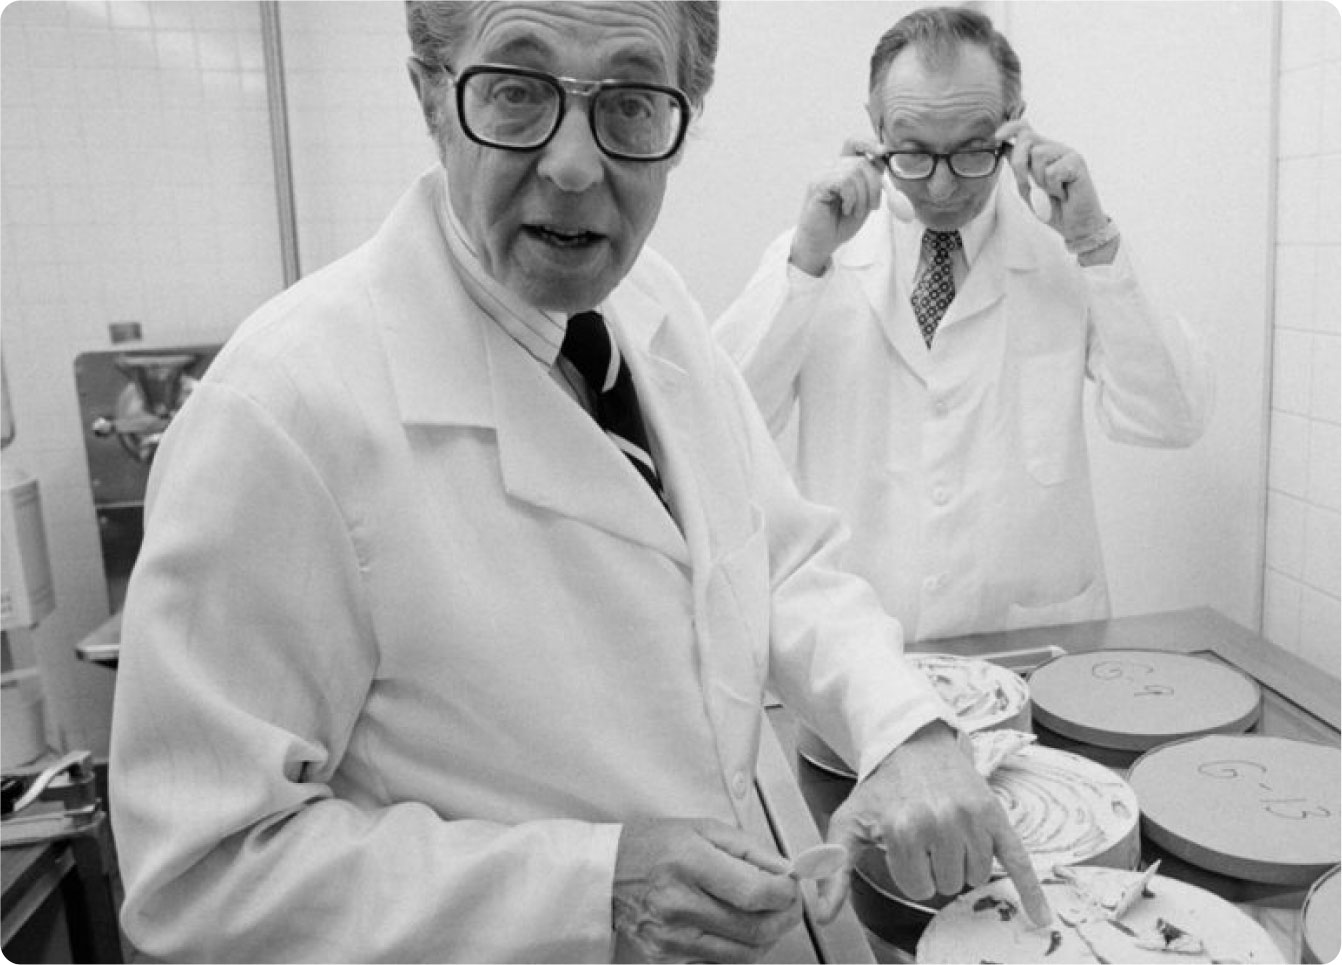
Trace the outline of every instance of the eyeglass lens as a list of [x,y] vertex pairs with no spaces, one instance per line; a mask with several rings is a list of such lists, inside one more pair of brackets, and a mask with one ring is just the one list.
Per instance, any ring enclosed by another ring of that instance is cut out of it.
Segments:
[[939,157],[944,158],[953,174],[962,177],[983,177],[992,173],[997,164],[998,152],[993,150],[974,150],[941,155],[916,152],[898,152],[888,155],[888,162],[894,174],[907,179],[923,179],[931,176]]
[[[559,121],[564,91],[548,79],[502,72],[482,71],[467,76],[464,90],[465,124],[479,138],[505,147],[524,148],[539,147],[550,138]],[[599,146],[611,153],[635,157],[657,157],[674,148],[681,129],[681,105],[672,94],[636,85],[601,88],[592,97],[591,118]]]

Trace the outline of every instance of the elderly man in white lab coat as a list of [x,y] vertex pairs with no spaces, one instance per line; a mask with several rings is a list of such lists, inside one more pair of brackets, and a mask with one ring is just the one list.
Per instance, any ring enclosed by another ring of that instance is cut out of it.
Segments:
[[[753,779],[766,684],[854,762],[863,780],[831,823],[829,838],[850,850],[879,839],[902,888],[918,897],[985,880],[996,852],[1041,920],[1049,915],[1026,857],[992,794],[955,747],[947,708],[900,656],[901,632],[866,584],[836,567],[843,532],[835,514],[800,499],[744,385],[673,271],[644,247],[690,117],[710,83],[718,20],[715,4],[410,4],[411,75],[443,161],[409,190],[372,241],[273,300],[238,329],[167,434],[151,478],[144,545],[128,593],[112,737],[111,804],[126,888],[123,927],[144,953],[169,960],[332,961],[755,960],[801,920],[799,886],[769,842]],[[817,914],[832,917],[847,893],[844,873],[823,884]]]
[[1117,441],[1156,446],[1188,446],[1200,436],[1209,408],[1210,374],[1192,333],[1180,319],[1157,310],[1138,281],[1127,244],[1105,213],[1083,158],[1073,150],[1035,133],[1023,119],[1019,60],[985,16],[964,8],[923,8],[902,19],[880,40],[871,62],[869,113],[876,138],[853,138],[839,161],[809,186],[797,225],[773,244],[746,290],[715,325],[715,335],[741,367],[773,432],[795,446],[795,475],[805,496],[839,509],[855,533],[843,560],[872,583],[911,640],[1106,618],[1109,605],[1084,435],[1083,402],[1087,379],[1096,385],[1096,413],[1105,432]]

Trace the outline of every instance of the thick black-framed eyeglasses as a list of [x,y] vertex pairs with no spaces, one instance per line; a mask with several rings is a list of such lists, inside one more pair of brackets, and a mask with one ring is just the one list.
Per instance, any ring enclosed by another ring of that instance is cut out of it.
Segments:
[[446,65],[423,64],[431,69],[440,69],[454,81],[458,114],[464,134],[477,143],[502,150],[531,151],[544,147],[557,132],[565,117],[569,96],[587,99],[589,124],[596,144],[609,157],[620,160],[646,162],[660,161],[673,156],[682,144],[691,113],[687,96],[676,88],[652,83],[617,80],[585,81],[509,65],[475,64],[454,75]]
[[887,151],[882,159],[892,175],[903,180],[925,180],[932,177],[938,163],[944,160],[951,172],[958,177],[970,179],[985,178],[995,173],[1001,158],[1009,149],[1010,145],[1005,143],[993,149],[979,149],[942,153],[910,151]]

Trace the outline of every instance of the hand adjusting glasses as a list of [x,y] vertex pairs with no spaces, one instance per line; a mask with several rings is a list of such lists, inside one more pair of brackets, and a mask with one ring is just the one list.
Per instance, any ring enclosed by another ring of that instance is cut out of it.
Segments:
[[688,126],[690,107],[686,94],[672,87],[642,82],[617,80],[583,81],[519,67],[487,64],[473,65],[454,75],[448,66],[418,61],[427,68],[441,70],[454,82],[459,120],[466,135],[477,143],[502,150],[527,151],[541,149],[553,138],[565,116],[569,95],[589,101],[587,113],[595,143],[608,156],[617,160],[653,162],[669,158],[678,150]]

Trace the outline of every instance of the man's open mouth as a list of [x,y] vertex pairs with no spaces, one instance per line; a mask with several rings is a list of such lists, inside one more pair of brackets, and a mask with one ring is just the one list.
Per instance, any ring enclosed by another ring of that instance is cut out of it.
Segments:
[[542,225],[527,225],[522,229],[548,244],[565,248],[576,248],[594,244],[602,240],[605,236],[585,230],[574,230]]

